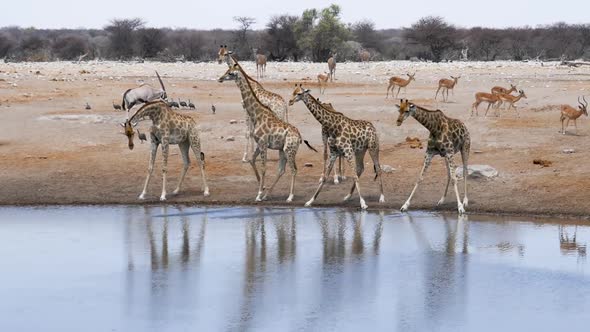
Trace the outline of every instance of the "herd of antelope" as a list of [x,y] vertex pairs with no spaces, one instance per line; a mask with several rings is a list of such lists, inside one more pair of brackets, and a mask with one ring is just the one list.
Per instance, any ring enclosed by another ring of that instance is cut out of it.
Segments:
[[[481,103],[487,103],[487,107],[484,116],[487,116],[489,110],[493,106],[496,117],[502,105],[506,105],[506,110],[514,109],[517,118],[519,114],[515,104],[523,98],[528,98],[522,89],[519,90],[516,85],[510,84],[510,89],[499,86],[492,87],[490,92],[479,92],[475,93],[475,101],[472,105],[471,110],[471,116],[479,116],[478,108]],[[561,133],[565,135],[571,119],[573,120],[577,135],[577,125],[576,120],[582,115],[588,116],[588,103],[583,95],[581,101],[579,96],[577,108],[569,105],[561,105],[560,108]],[[386,100],[389,96],[389,92],[393,96],[396,86],[397,92],[394,97],[397,98],[402,87],[406,89],[410,82],[415,80],[415,74],[406,73],[407,78],[394,76],[389,79],[386,95]],[[454,93],[454,88],[461,76],[450,76],[451,79],[444,78],[439,80],[434,99],[436,101],[440,91],[443,101],[448,101],[449,89]],[[320,76],[324,79],[324,76],[318,75],[318,81],[320,81]],[[321,82],[328,82],[326,78]],[[320,92],[322,86],[320,83]]]

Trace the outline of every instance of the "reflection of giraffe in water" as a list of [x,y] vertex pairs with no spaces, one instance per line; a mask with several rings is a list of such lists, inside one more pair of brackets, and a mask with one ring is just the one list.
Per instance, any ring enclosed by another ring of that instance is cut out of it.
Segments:
[[586,256],[586,243],[582,244],[578,243],[576,238],[577,236],[577,226],[576,224],[574,230],[572,238],[570,237],[564,225],[559,225],[558,230],[559,228],[559,232],[560,252],[564,255],[578,254],[578,257],[585,258]]

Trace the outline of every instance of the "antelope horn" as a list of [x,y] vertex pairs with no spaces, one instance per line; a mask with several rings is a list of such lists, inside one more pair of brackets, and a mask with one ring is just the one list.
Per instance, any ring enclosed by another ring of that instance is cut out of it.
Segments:
[[583,102],[584,100],[585,104],[584,106],[587,107],[588,106],[588,102],[586,101],[585,96],[581,96],[583,97]]
[[166,90],[162,80],[161,79],[161,78],[157,71],[156,70],[156,74],[162,88],[165,93],[166,91]]

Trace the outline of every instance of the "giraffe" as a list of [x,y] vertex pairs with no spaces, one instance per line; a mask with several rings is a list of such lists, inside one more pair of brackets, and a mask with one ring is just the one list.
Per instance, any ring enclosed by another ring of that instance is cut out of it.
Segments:
[[362,120],[353,120],[332,109],[328,109],[312,96],[309,89],[304,89],[300,83],[293,92],[293,96],[290,100],[291,105],[298,101],[302,101],[315,118],[322,126],[322,135],[327,137],[326,142],[330,149],[330,160],[327,169],[324,164],[324,171],[318,188],[311,199],[304,206],[311,206],[319,194],[326,180],[326,176],[329,176],[336,160],[337,156],[343,156],[356,171],[354,175],[354,182],[349,193],[344,199],[346,202],[353,194],[355,187],[359,195],[361,209],[366,209],[367,206],[360,192],[359,179],[364,169],[364,157],[368,149],[373,162],[376,175],[375,180],[379,177],[380,185],[380,195],[379,202],[384,203],[383,187],[380,164],[379,163],[379,141],[376,129],[371,122]]
[[[431,162],[433,155],[439,155],[445,158],[448,178],[444,194],[437,204],[438,205],[443,204],[447,195],[450,181],[452,180],[457,199],[458,211],[460,215],[465,214],[465,208],[468,204],[467,191],[467,169],[470,147],[470,135],[465,125],[459,120],[450,118],[444,115],[441,110],[430,110],[416,105],[407,100],[402,99],[397,107],[399,108],[399,116],[397,120],[397,125],[400,126],[410,115],[430,131],[430,135],[424,163],[418,179],[409,197],[400,210],[404,212],[408,210],[412,198]],[[457,184],[457,179],[455,173],[455,165],[453,157],[457,152],[461,153],[463,164],[464,190],[464,200],[461,202]]]
[[190,165],[189,148],[191,148],[198,162],[201,172],[203,184],[204,196],[209,196],[209,189],[207,184],[204,163],[205,155],[201,151],[199,132],[195,120],[189,116],[177,113],[171,110],[164,101],[155,101],[144,104],[124,125],[125,133],[129,140],[129,148],[133,150],[133,128],[138,122],[149,118],[152,122],[152,126],[150,130],[151,146],[151,154],[148,169],[148,174],[142,192],[138,198],[141,200],[145,199],[147,189],[153,170],[158,147],[161,143],[162,147],[163,161],[162,171],[163,179],[162,193],[159,199],[162,201],[166,200],[166,185],[167,167],[169,151],[169,145],[179,145],[183,162],[183,168],[181,172],[179,183],[173,193],[175,195],[179,193],[183,181]]
[[[284,173],[286,164],[288,164],[292,174],[290,188],[290,193],[286,202],[291,202],[294,196],[293,192],[296,174],[297,174],[296,155],[300,144],[303,142],[311,149],[317,152],[307,141],[303,141],[297,128],[283,121],[267,107],[263,105],[253,92],[252,88],[246,74],[237,62],[228,68],[228,70],[217,80],[221,83],[227,80],[234,80],[241,92],[244,107],[254,126],[253,134],[257,147],[250,162],[259,183],[258,193],[256,197],[256,201],[261,201],[266,199],[271,193],[274,187]],[[279,169],[277,177],[265,194],[264,189],[267,153],[268,149],[279,150]],[[256,165],[256,158],[261,155],[262,167],[259,175]]]
[[267,59],[266,55],[262,54],[258,54],[258,49],[253,49],[254,56],[256,64],[257,74],[257,78],[263,78],[265,75],[266,69]]
[[336,62],[335,58],[337,54],[335,52],[332,56],[331,54],[329,58],[327,61],[329,70],[330,82],[333,82],[333,80],[335,77],[336,66]]
[[[249,82],[255,94],[262,104],[269,108],[282,120],[288,123],[288,108],[287,103],[281,95],[267,90],[257,81],[250,76],[246,75]],[[246,123],[247,127],[246,134],[246,144],[242,160],[244,162],[248,162],[248,151],[250,146],[254,146],[252,131],[254,126],[250,122],[250,117],[246,116]],[[227,51],[227,46],[222,45],[218,53],[218,62],[220,63],[225,62],[230,68],[234,63],[235,58],[231,51]]]

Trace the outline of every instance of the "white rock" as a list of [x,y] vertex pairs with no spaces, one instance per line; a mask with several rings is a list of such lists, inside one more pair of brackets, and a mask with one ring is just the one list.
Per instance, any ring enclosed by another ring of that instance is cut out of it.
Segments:
[[226,139],[226,141],[235,141],[235,137],[233,136],[228,136]]
[[235,120],[230,120],[229,124],[230,123],[231,124],[235,124],[239,121]]
[[381,165],[381,170],[385,173],[391,173],[395,171],[396,169],[393,167],[389,165]]
[[564,149],[563,148],[562,153],[569,154],[575,153],[575,149],[569,148],[568,149]]
[[[494,168],[488,165],[468,165],[468,172],[469,178],[475,179],[484,178],[492,178],[498,176],[498,171]],[[459,165],[456,169],[455,173],[458,178],[463,178],[463,167]]]

